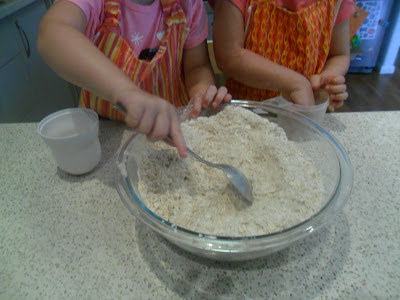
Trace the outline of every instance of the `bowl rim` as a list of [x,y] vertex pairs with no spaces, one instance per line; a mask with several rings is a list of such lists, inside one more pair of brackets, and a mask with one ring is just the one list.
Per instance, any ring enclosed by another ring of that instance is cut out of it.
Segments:
[[[61,141],[82,136],[97,129],[99,125],[99,118],[97,113],[93,110],[88,108],[80,107],[76,107],[72,108],[68,108],[57,111],[50,114],[43,118],[39,123],[37,127],[37,131],[40,136],[45,139],[51,141]],[[62,136],[53,136],[45,134],[43,132],[44,127],[53,121],[62,116],[69,114],[78,113],[82,113],[80,112],[84,112],[91,122],[90,126],[84,131],[68,135]]]
[[[331,220],[342,208],[346,202],[350,194],[353,181],[353,173],[350,161],[346,152],[340,143],[326,130],[315,122],[303,115],[288,109],[264,102],[241,100],[233,100],[223,106],[231,105],[254,109],[258,108],[265,109],[268,114],[282,114],[293,118],[309,127],[325,139],[332,147],[336,155],[339,166],[340,173],[338,177],[338,181],[330,199],[325,203],[319,211],[307,219],[295,225],[280,231],[267,234],[251,236],[242,236],[234,237],[205,234],[193,231],[187,229],[176,225],[164,219],[153,212],[140,200],[139,196],[135,193],[128,177],[123,175],[119,168],[126,162],[127,157],[126,152],[132,144],[132,142],[137,135],[136,131],[125,143],[121,149],[116,162],[116,166],[115,179],[116,187],[121,199],[133,216],[145,223],[154,230],[166,237],[177,241],[190,247],[196,247],[196,241],[202,244],[202,250],[209,250],[215,252],[243,252],[244,248],[247,252],[253,252],[276,247],[280,245],[292,243],[318,230]],[[209,245],[204,248],[203,243]]]

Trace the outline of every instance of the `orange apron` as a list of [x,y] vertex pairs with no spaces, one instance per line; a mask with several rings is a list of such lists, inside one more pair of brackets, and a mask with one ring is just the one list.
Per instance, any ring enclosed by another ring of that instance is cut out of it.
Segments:
[[[308,7],[299,11],[293,12],[275,5],[272,0],[250,0],[251,11],[245,17],[246,31],[245,44],[245,48],[283,66],[291,69],[303,75],[308,78],[321,72],[327,59],[329,51],[332,29],[333,29],[338,9],[335,5],[341,0],[323,0],[317,1]],[[226,86],[234,99],[243,99],[261,101],[280,95],[280,91],[275,91],[250,87],[230,78],[227,81]]]
[[[160,43],[158,51],[151,61],[142,60],[137,57],[133,50],[125,40],[121,37],[120,18],[121,14],[120,7],[121,0],[114,0],[112,1],[105,1],[104,16],[104,21],[97,31],[94,43],[106,56],[128,75],[135,84],[142,89],[152,94],[160,96],[168,101],[176,107],[185,105],[189,102],[189,97],[184,83],[182,58],[183,54],[183,47],[189,30],[186,26],[186,18],[183,10],[178,0],[160,0],[162,5],[164,21],[166,25],[164,36]],[[86,90],[82,90],[80,98],[79,106],[93,109],[101,116],[111,119],[123,121],[126,116],[112,108],[111,102],[97,96]]]

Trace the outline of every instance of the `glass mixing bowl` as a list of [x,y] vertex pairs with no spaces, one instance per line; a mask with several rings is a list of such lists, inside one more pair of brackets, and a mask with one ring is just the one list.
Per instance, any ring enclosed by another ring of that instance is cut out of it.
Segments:
[[[311,217],[296,225],[285,230],[264,235],[240,237],[214,236],[188,230],[175,225],[162,218],[149,209],[142,200],[138,187],[137,165],[133,154],[137,149],[138,142],[141,137],[140,135],[133,135],[123,146],[116,163],[116,184],[118,192],[122,200],[132,215],[179,247],[197,255],[217,260],[228,261],[238,261],[263,257],[282,249],[297,241],[314,233],[334,218],[342,208],[350,194],[352,183],[352,169],[347,154],[333,136],[316,123],[304,116],[292,111],[270,104],[251,101],[232,100],[229,105],[237,105],[248,109],[276,123],[283,128],[289,140],[296,142],[314,162],[322,176],[325,192],[322,208]],[[215,110],[205,110],[202,115],[209,116],[215,114]]]

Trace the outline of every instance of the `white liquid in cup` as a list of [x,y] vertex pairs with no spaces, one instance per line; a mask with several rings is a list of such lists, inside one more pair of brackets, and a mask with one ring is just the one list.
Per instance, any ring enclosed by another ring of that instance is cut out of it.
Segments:
[[101,149],[98,135],[99,127],[98,114],[92,110],[83,108],[73,108],[62,110],[54,113],[44,118],[39,124],[38,131],[51,150],[59,168],[68,173],[74,175],[78,175],[86,173],[92,170],[99,162],[101,158]]

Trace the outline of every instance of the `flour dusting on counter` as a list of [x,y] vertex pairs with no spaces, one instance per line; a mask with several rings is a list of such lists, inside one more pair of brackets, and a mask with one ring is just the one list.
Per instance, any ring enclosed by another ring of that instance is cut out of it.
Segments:
[[192,158],[180,159],[175,149],[162,142],[152,143],[143,138],[140,143],[145,143],[146,151],[138,151],[134,154],[138,165],[139,189],[143,201],[152,211],[175,225],[204,234],[223,236],[252,236],[281,231],[307,219],[321,208],[324,191],[322,180],[319,172],[311,160],[296,143],[288,140],[283,129],[252,112],[240,107],[228,106],[221,112],[212,117],[201,117],[183,122],[182,129],[187,145],[200,156],[212,162],[229,164],[241,170],[253,184],[254,203],[250,206],[236,194],[222,171],[205,165]]

